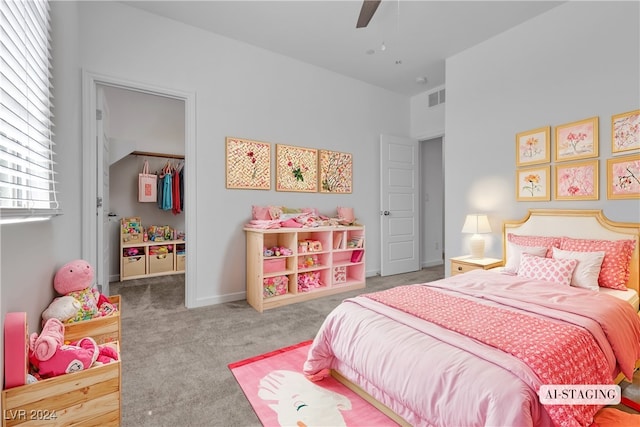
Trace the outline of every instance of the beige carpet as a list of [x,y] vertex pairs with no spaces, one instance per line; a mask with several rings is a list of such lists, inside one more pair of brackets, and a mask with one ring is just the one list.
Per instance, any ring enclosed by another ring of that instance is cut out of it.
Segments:
[[122,426],[211,426],[240,427],[261,425],[227,366],[231,362],[247,358],[313,338],[327,314],[345,298],[402,284],[425,282],[443,278],[443,265],[411,273],[382,278],[378,277],[367,278],[367,289],[326,297],[265,311],[262,315],[242,301],[188,310],[184,307],[184,275],[178,275],[110,283],[110,293],[122,295]]

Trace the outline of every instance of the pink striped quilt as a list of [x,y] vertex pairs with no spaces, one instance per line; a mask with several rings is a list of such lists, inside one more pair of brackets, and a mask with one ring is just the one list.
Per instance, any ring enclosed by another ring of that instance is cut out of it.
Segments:
[[[571,324],[479,303],[468,299],[450,295],[422,286],[404,286],[365,295],[366,297],[469,337],[508,353],[526,363],[540,379],[543,384],[611,384],[612,380],[606,358],[592,335],[582,328]],[[594,405],[549,405],[545,408],[556,425],[589,425],[600,406]]]

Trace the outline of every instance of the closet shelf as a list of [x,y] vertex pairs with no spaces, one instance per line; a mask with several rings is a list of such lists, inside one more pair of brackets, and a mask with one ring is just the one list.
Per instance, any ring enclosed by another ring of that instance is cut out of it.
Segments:
[[185,157],[184,155],[176,154],[158,153],[154,152],[134,151],[129,154],[133,155],[164,158],[177,159],[184,159]]

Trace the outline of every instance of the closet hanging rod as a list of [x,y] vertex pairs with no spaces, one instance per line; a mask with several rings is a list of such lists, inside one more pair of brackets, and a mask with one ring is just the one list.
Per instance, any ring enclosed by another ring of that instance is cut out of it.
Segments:
[[130,154],[135,155],[141,156],[158,157],[163,158],[180,159],[184,159],[185,157],[184,155],[174,154],[158,153],[152,152],[134,151]]

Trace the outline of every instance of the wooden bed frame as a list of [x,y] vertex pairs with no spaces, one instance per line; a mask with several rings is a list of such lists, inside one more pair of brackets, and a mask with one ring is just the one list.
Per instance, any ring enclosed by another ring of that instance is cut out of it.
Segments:
[[[526,217],[520,220],[508,221],[503,222],[503,262],[508,258],[506,241],[507,233],[512,233],[524,235],[555,236],[565,236],[575,238],[585,238],[615,240],[624,239],[634,239],[636,243],[631,262],[631,273],[626,287],[639,291],[640,283],[640,223],[625,223],[612,221],[605,217],[601,210],[568,210],[546,209],[530,209]],[[352,382],[337,371],[332,369],[331,375],[337,380],[375,407],[395,422],[401,426],[412,426],[385,405],[373,397],[358,385]],[[625,377],[621,373],[616,379],[617,384]],[[636,368],[640,367],[640,359],[636,364]]]

